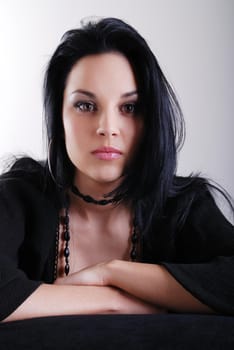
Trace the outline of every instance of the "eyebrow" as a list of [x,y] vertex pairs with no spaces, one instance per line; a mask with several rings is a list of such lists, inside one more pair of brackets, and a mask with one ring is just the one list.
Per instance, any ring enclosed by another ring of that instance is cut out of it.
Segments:
[[134,91],[125,93],[122,95],[120,96],[123,97],[130,97],[136,95],[138,95],[138,91],[136,90]]
[[[86,90],[80,89],[78,89],[76,90],[71,93],[72,95],[78,93],[85,95],[91,98],[96,98],[95,94],[94,94],[91,92]],[[130,96],[138,95],[138,91],[137,90],[133,90],[135,91],[127,92],[121,95],[121,98],[132,97]]]
[[91,98],[96,98],[95,94],[92,93],[88,91],[82,89],[78,89],[74,91],[71,93],[71,95],[79,93],[87,96]]

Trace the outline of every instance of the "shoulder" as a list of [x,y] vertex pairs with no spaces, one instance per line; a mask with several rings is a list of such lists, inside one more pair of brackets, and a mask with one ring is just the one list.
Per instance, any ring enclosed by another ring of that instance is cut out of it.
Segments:
[[218,185],[213,183],[209,180],[205,178],[197,176],[191,176],[187,177],[175,176],[171,192],[168,198],[168,202],[181,206],[185,205],[190,207],[192,205],[199,204],[204,201],[213,205],[215,205],[215,200],[216,194],[220,194],[231,204],[230,198],[227,192]]
[[173,185],[170,192],[166,205],[166,209],[173,211],[171,212],[180,211],[184,211],[184,216],[188,214],[191,208],[197,203],[201,201],[214,200],[211,194],[209,182],[205,179],[201,177],[187,177],[175,176],[173,181]]
[[198,232],[205,231],[213,236],[222,234],[223,236],[228,235],[234,239],[234,234],[233,225],[228,220],[224,214],[218,199],[222,196],[233,213],[233,207],[231,199],[227,192],[221,188],[205,179],[197,177],[198,178],[178,178],[175,180],[183,184],[181,191],[175,197],[171,199],[171,210],[172,216],[176,217],[179,230],[184,229],[191,232],[195,229]]
[[11,164],[11,165],[8,170],[1,174],[0,179],[1,183],[4,181],[16,179],[24,179],[38,184],[45,179],[46,170],[45,166],[45,162],[41,161],[37,161],[29,157],[25,157],[17,159]]
[[166,206],[166,210],[177,223],[180,228],[188,221],[196,223],[200,223],[202,221],[208,222],[209,220],[225,222],[225,218],[219,206],[219,204],[216,198],[222,196],[233,211],[231,200],[228,194],[221,188],[204,178],[196,176],[198,177],[175,177],[173,189],[171,193]]
[[19,201],[25,204],[32,201],[36,202],[43,199],[55,199],[56,195],[56,190],[54,185],[48,174],[46,167],[44,162],[40,162],[36,161],[31,158],[22,158],[15,161],[11,168],[0,176],[0,188],[1,198],[8,202],[11,201]]
[[175,176],[173,180],[173,184],[171,193],[170,197],[183,198],[187,197],[187,196],[196,198],[196,197],[201,195],[208,194],[209,192],[209,188],[210,184],[208,180],[205,178],[198,176],[189,176],[185,177],[179,176]]

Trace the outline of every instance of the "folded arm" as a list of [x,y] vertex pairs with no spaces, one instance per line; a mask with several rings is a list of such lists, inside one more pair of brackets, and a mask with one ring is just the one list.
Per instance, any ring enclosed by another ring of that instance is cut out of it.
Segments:
[[115,260],[108,263],[103,263],[83,270],[68,277],[60,279],[57,283],[67,283],[77,285],[95,285],[110,286],[118,288],[141,300],[155,305],[160,308],[178,312],[188,312],[209,313],[214,312],[210,307],[204,304],[195,297],[188,291],[168,272],[166,268],[160,265],[141,263],[137,263],[118,260]]
[[112,287],[98,286],[83,286],[42,284],[12,313],[8,317],[4,319],[4,322],[39,317],[66,315],[87,314],[115,314],[119,313],[124,314],[143,314],[162,313],[162,310],[154,306],[118,289]]

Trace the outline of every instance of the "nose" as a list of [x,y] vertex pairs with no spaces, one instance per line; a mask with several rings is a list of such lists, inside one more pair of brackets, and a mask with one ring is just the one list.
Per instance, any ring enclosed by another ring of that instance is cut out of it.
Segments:
[[117,116],[114,111],[107,111],[109,112],[104,112],[100,115],[96,132],[99,136],[104,136],[108,137],[111,136],[115,136],[119,135],[119,129],[118,120]]

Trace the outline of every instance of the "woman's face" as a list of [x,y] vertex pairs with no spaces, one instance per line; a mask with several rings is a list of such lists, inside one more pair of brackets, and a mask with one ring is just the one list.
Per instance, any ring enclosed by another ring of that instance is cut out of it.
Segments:
[[66,147],[68,155],[75,168],[75,182],[78,186],[84,184],[84,181],[93,181],[102,184],[114,184],[118,183],[126,168],[131,161],[139,144],[143,130],[143,120],[137,111],[138,101],[138,95],[136,81],[131,67],[128,61],[123,55],[116,53],[106,53],[102,54],[90,55],[79,60],[73,67],[68,76],[64,92],[63,107],[63,121]]

